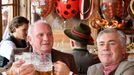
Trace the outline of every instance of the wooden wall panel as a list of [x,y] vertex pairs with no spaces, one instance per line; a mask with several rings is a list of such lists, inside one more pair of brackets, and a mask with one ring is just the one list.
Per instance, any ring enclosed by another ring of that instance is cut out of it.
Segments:
[[[2,38],[2,11],[0,10],[1,14],[0,12],[1,15],[0,16],[0,41]],[[0,0],[0,8],[1,10],[1,6],[2,2]]]

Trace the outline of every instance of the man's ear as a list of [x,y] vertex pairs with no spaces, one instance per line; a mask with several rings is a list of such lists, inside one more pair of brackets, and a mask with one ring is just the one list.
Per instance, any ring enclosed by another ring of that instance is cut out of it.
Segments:
[[70,40],[71,46],[74,47],[74,41],[72,40]]
[[126,54],[126,48],[123,48],[122,51],[123,58],[127,58],[126,57],[127,52]]

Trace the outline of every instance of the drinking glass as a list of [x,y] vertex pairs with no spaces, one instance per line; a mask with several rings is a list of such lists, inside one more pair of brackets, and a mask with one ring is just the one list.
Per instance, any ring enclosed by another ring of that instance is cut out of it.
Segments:
[[20,55],[15,55],[15,60],[17,60],[21,59],[25,61],[27,65],[28,64],[33,64],[35,68],[36,72],[35,75],[54,75],[53,66],[51,55],[50,53],[47,53],[43,55],[39,55],[38,53],[29,52],[25,52]]
[[53,65],[51,57],[51,54],[49,53],[43,54],[45,55],[40,55],[36,53],[33,53],[31,59],[32,57],[33,62],[32,60],[32,64],[34,65],[36,71],[36,75],[53,75]]

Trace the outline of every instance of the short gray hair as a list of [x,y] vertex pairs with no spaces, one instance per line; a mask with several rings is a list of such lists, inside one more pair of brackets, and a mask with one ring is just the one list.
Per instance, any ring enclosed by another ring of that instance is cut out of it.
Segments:
[[28,35],[32,35],[33,34],[33,30],[34,26],[41,24],[46,25],[48,25],[50,28],[51,29],[50,23],[49,25],[46,21],[42,20],[38,20],[36,21],[31,25],[29,27],[28,31]]
[[102,35],[105,33],[117,33],[120,37],[120,41],[123,47],[124,46],[125,48],[126,44],[126,37],[125,33],[117,29],[111,28],[107,28],[99,32],[98,36],[97,37],[97,41],[98,43],[99,39],[101,36]]

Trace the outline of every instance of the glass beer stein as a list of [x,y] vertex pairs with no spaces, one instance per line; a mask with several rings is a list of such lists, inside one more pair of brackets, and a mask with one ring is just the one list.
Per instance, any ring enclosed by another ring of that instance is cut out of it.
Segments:
[[35,75],[54,75],[53,72],[53,65],[51,57],[51,55],[52,54],[48,53],[44,55],[40,55],[36,53],[33,53],[32,56],[32,61],[33,59],[32,63],[34,66],[36,70],[36,71]]

